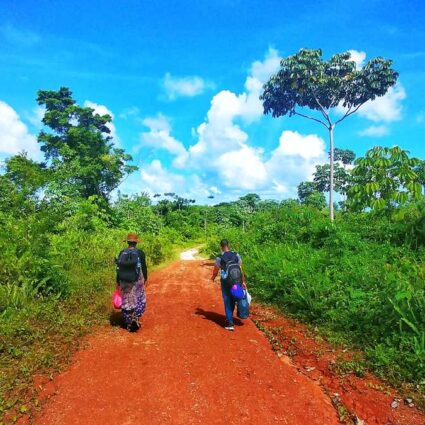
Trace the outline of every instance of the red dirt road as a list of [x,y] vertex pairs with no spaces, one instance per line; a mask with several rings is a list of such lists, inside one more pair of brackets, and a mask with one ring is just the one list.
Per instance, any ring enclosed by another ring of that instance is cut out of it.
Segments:
[[223,330],[223,308],[219,286],[210,282],[211,266],[203,261],[179,261],[151,276],[148,288],[148,305],[141,332],[130,334],[116,326],[103,330],[88,339],[87,348],[77,353],[71,366],[54,380],[56,393],[36,416],[34,423],[40,425],[100,424],[104,425],[163,424],[254,424],[331,425],[339,423],[335,409],[318,384],[297,371],[294,367],[280,360],[271,349],[269,342],[251,321],[237,321],[235,334]]

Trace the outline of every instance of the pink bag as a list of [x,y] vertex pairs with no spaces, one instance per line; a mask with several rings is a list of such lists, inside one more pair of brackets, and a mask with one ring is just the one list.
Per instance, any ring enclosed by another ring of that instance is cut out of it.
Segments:
[[113,307],[116,309],[120,309],[122,304],[122,298],[121,289],[117,287],[113,294],[112,299]]

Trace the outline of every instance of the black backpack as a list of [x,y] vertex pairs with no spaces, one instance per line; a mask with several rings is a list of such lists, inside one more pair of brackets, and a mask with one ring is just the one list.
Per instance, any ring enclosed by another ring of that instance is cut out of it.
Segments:
[[140,273],[140,260],[138,252],[136,249],[124,249],[119,255],[117,262],[117,272],[119,281],[130,282],[135,282],[139,279]]
[[230,287],[236,284],[242,284],[242,271],[239,262],[238,256],[235,252],[229,251],[224,253],[220,256],[221,262],[221,268],[223,271],[222,276],[222,280]]

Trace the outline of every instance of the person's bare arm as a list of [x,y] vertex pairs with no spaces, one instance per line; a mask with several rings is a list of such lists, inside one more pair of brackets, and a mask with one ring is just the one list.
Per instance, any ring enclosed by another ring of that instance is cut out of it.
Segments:
[[138,253],[141,264],[141,271],[144,278],[144,285],[147,286],[148,282],[148,273],[146,260],[146,256],[143,250],[138,249]]
[[242,287],[243,289],[247,289],[246,280],[242,265],[242,263],[240,266],[242,274]]
[[217,265],[215,265],[213,271],[212,275],[211,280],[214,281],[219,272],[220,269],[219,268]]
[[241,256],[238,254],[237,254],[242,275],[242,285],[243,289],[245,289],[247,288],[245,274],[243,268]]
[[119,288],[120,286],[120,284],[118,274],[118,262],[119,254],[118,257],[115,258],[116,270],[116,287]]

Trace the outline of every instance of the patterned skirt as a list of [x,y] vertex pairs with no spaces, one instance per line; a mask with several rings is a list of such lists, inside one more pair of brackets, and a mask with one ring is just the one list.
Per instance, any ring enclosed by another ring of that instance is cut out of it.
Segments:
[[143,278],[138,281],[134,283],[121,282],[120,284],[122,295],[122,304],[121,309],[123,314],[124,320],[128,325],[130,323],[134,314],[138,319],[144,314],[146,307],[146,298],[145,287]]

